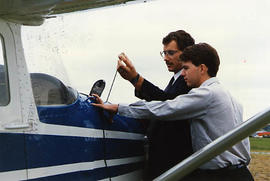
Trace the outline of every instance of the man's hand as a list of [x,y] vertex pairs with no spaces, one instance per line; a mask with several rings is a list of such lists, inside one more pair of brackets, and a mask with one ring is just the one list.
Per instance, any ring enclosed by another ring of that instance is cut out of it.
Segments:
[[94,94],[93,95],[96,99],[96,103],[92,103],[93,106],[101,108],[111,113],[116,114],[118,110],[118,105],[116,104],[104,104],[102,100],[98,95]]
[[118,62],[117,69],[120,75],[125,79],[129,81],[130,81],[136,77],[138,73],[137,73],[135,68],[132,63],[124,53],[122,53],[117,57],[119,58]]

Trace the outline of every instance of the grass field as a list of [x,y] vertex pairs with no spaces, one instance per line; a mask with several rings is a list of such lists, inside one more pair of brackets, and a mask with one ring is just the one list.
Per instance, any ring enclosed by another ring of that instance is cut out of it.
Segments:
[[270,151],[270,138],[250,138],[251,151],[261,150],[260,151],[266,150]]
[[270,181],[270,138],[250,138],[251,150],[251,158],[252,156],[251,163],[249,164],[249,168],[255,180],[256,181]]

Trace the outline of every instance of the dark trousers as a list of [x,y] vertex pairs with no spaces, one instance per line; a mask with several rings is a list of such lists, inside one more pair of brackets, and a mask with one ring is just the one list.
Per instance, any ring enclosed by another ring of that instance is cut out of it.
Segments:
[[180,180],[181,181],[254,181],[253,177],[249,170],[246,166],[236,167],[238,166],[230,166],[232,167],[228,167],[215,170],[204,170],[198,169],[193,172],[189,175]]

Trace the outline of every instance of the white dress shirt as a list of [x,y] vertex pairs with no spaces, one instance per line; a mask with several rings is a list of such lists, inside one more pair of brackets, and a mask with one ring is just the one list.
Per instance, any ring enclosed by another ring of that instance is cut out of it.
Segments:
[[173,78],[174,76],[174,80],[172,84],[174,84],[176,80],[180,77],[181,74],[183,69],[182,69],[179,71],[175,74],[174,74]]
[[[141,119],[157,119],[170,121],[171,120],[179,120],[179,121],[188,119],[191,120],[191,131],[193,151],[197,151],[242,123],[243,120],[242,115],[243,112],[242,107],[230,94],[230,93],[223,88],[216,77],[214,77],[207,80],[198,88],[193,88],[188,94],[180,95],[174,99],[161,102],[162,101],[155,101],[149,102],[143,101],[139,101],[129,105],[119,104],[118,113],[123,116]],[[241,163],[245,163],[248,164],[250,160],[250,146],[248,138],[243,140],[226,151],[211,160],[200,167],[202,169],[216,169],[225,167],[229,165],[233,165]],[[178,145],[182,143],[174,143]]]

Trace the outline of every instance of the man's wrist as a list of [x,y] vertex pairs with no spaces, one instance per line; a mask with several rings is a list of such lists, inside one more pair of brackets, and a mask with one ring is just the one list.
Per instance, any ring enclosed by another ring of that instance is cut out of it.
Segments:
[[137,77],[132,78],[130,81],[133,85],[137,85],[136,84],[139,80],[140,76],[139,73],[135,76]]

